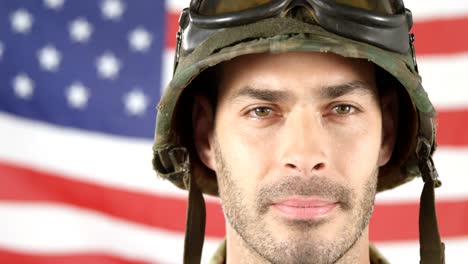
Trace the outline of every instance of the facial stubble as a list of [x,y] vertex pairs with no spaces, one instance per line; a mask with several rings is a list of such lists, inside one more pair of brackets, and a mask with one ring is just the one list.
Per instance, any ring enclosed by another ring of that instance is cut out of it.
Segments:
[[[237,182],[233,179],[231,170],[222,153],[219,143],[215,140],[214,149],[217,168],[218,185],[224,213],[229,224],[241,239],[246,248],[254,255],[259,256],[269,263],[306,263],[329,264],[342,260],[359,239],[367,226],[373,210],[376,191],[378,167],[368,177],[360,200],[352,189],[325,178],[315,177],[306,178],[298,176],[285,176],[279,181],[261,186],[257,191],[253,206]],[[331,241],[322,239],[318,236],[307,236],[312,232],[317,232],[324,223],[320,221],[282,221],[290,230],[292,235],[285,241],[280,241],[268,230],[264,221],[273,200],[279,197],[285,197],[289,195],[316,196],[339,201],[340,209],[350,217],[346,225],[340,227],[335,238]]]

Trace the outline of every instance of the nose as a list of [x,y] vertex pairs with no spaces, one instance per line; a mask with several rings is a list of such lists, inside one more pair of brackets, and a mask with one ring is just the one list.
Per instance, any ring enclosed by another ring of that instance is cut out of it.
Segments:
[[307,109],[302,109],[293,114],[291,112],[284,124],[280,145],[282,145],[281,152],[281,162],[287,173],[292,173],[306,176],[318,173],[326,168],[327,164],[326,146],[327,142],[327,133],[321,121],[320,115]]

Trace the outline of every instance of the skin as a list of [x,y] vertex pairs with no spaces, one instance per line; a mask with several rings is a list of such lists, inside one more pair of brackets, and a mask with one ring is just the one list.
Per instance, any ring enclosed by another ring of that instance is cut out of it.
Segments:
[[[216,172],[223,209],[226,219],[227,263],[369,263],[368,222],[373,209],[379,167],[385,165],[390,159],[395,139],[395,124],[388,110],[392,98],[381,97],[376,86],[374,66],[366,61],[345,58],[334,54],[293,52],[280,54],[261,54],[242,56],[221,65],[216,112],[205,97],[199,95],[194,106],[193,119],[195,144],[200,158],[205,165]],[[303,216],[294,205],[284,204],[284,201],[300,201],[326,203],[317,214]]]

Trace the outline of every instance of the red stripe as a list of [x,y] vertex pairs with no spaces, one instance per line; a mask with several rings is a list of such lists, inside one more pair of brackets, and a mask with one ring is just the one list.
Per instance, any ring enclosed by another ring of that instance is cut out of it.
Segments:
[[[414,240],[418,240],[418,228],[419,204],[413,203],[400,203],[396,204],[378,204],[376,207],[370,223],[370,239],[373,241],[391,241]],[[436,207],[438,219],[439,231],[444,238],[468,236],[468,225],[466,225],[466,219],[468,219],[468,199],[463,200],[451,201],[438,201]]]
[[126,259],[118,257],[102,254],[95,253],[81,254],[63,254],[59,255],[55,254],[29,254],[11,251],[4,249],[0,249],[0,263],[30,264],[61,264],[65,263],[70,264],[84,264],[82,263],[91,264],[140,264],[149,263],[141,261]]
[[[416,49],[418,55],[443,54],[450,54],[464,52],[468,51],[468,39],[466,36],[468,33],[468,17],[456,17],[445,19],[434,19],[420,22],[416,20],[412,31],[416,36]],[[178,30],[178,25],[179,13],[172,11],[167,14],[166,48],[174,49],[176,45],[176,33]]]
[[437,141],[438,145],[443,146],[451,146],[464,147],[468,146],[468,107],[467,109],[445,110],[438,112],[438,116],[437,118],[438,122],[437,131]]
[[[142,224],[178,232],[184,232],[186,203],[183,199],[172,198],[127,191],[66,179],[53,174],[6,164],[0,162],[0,199],[4,200],[48,202],[62,203],[92,210]],[[400,203],[389,205],[377,205],[371,224],[371,239],[375,241],[406,240],[414,240],[418,238],[417,224],[419,203]],[[468,236],[468,225],[464,224],[468,216],[468,199],[448,202],[444,201],[438,202],[438,215],[441,234],[446,237],[453,237]],[[225,232],[223,215],[219,204],[212,202],[207,202],[207,210],[208,214],[206,234],[210,237],[223,237]]]
[[413,28],[416,38],[415,43],[417,54],[421,55],[432,54],[448,54],[459,53],[468,51],[468,40],[467,36],[468,32],[468,16],[463,16],[461,17],[452,17],[444,19],[436,19],[420,22],[416,22]]
[[172,12],[168,12],[166,15],[166,30],[165,34],[166,45],[165,43],[166,48],[174,49],[176,45],[176,34],[178,30],[179,26],[178,25],[179,13],[175,13],[173,10]]
[[[112,216],[153,227],[158,227],[174,231],[183,231],[185,224],[186,201],[182,199],[152,195],[105,186],[64,178],[58,174],[31,169],[0,162],[0,200],[51,202],[62,203],[96,211]],[[209,215],[206,232],[211,236],[220,237],[224,235],[224,220],[218,204],[207,202],[207,211]]]

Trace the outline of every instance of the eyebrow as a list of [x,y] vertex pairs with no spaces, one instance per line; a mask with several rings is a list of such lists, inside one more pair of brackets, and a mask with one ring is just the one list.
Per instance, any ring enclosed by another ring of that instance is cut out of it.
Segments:
[[274,102],[285,101],[290,99],[294,96],[290,93],[292,92],[278,90],[274,90],[264,89],[249,87],[248,86],[241,89],[231,97],[233,98],[244,97],[248,97],[256,99],[270,102]]
[[371,86],[366,83],[361,81],[356,80],[347,83],[335,85],[325,86],[320,89],[319,94],[320,98],[325,99],[332,99],[340,97],[348,94],[357,93],[362,95],[373,94],[375,93]]
[[[318,92],[318,96],[322,99],[333,99],[349,94],[357,93],[361,95],[375,94],[371,86],[364,82],[356,80],[350,82],[341,84],[333,85],[327,85],[320,88]],[[230,97],[234,99],[241,97],[247,97],[269,102],[274,102],[287,101],[295,98],[293,94],[289,91],[255,88],[248,86],[246,86],[235,93]]]

